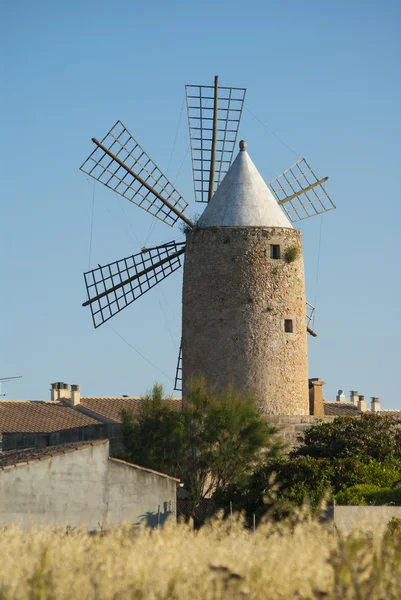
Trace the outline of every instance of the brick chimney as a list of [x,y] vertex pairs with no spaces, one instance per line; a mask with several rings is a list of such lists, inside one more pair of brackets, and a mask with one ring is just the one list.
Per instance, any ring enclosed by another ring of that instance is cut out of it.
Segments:
[[366,401],[364,395],[359,395],[358,398],[358,407],[361,412],[365,412],[366,410]]
[[80,386],[77,384],[71,384],[71,397],[70,401],[72,406],[76,406],[81,403],[80,402]]
[[318,378],[309,379],[309,397],[310,411],[310,415],[322,417],[324,415],[323,386],[326,382]]
[[380,404],[380,398],[378,397],[371,397],[371,412],[373,413],[380,412],[381,409]]
[[351,390],[350,393],[350,402],[356,406],[358,406],[359,396],[359,392],[355,390]]

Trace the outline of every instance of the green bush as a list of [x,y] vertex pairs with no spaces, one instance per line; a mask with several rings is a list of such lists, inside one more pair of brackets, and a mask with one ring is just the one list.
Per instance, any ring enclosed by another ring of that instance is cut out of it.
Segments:
[[348,488],[345,490],[338,493],[335,498],[337,504],[342,505],[360,505],[375,504],[371,501],[378,492],[382,492],[382,488],[376,485],[368,484],[358,484]]
[[370,460],[367,464],[356,462],[355,467],[355,471],[358,477],[360,483],[372,484],[383,488],[392,487],[393,484],[401,480],[401,472],[399,460],[390,460],[388,459],[383,462],[372,460]]
[[401,505],[401,486],[398,486],[392,489],[390,488],[382,488],[376,485],[368,484],[357,484],[341,492],[336,495],[336,502],[341,505],[374,505],[378,506],[389,505]]
[[298,256],[298,248],[294,246],[289,248],[285,251],[284,257],[287,263],[291,263],[295,261]]
[[324,423],[313,426],[304,433],[301,446],[294,451],[291,455],[307,455],[322,458],[336,459],[343,458],[358,459],[365,463],[374,460],[382,462],[395,459],[401,461],[401,436],[400,419],[378,413],[366,413],[357,418],[347,417],[338,417],[331,423]]

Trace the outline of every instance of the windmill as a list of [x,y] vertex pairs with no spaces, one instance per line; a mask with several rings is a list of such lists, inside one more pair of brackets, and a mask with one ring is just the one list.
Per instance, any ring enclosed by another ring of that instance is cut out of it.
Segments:
[[[308,414],[306,329],[316,336],[309,326],[313,307],[307,305],[305,297],[301,234],[292,227],[293,223],[335,208],[323,185],[328,178],[318,178],[305,159],[301,159],[267,186],[247,154],[245,141],[240,143],[240,152],[233,163],[233,156],[246,93],[246,89],[220,86],[216,76],[212,86],[186,85],[186,95],[195,201],[208,204],[198,222],[194,224],[184,213],[188,206],[187,202],[119,120],[101,140],[91,138],[96,147],[80,168],[85,173],[170,226],[180,222],[184,224],[186,242],[171,241],[88,271],[84,275],[88,298],[82,306],[90,306],[94,328],[100,326],[178,269],[185,252],[183,292],[183,329],[176,381],[182,380],[184,392],[192,377],[203,374],[212,385],[222,386],[232,381],[241,389],[255,389],[262,411],[285,414]],[[291,394],[291,401],[283,403],[279,397]]]

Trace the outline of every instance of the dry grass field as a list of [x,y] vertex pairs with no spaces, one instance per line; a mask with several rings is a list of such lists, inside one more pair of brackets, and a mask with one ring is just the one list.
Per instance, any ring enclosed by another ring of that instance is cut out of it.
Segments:
[[254,533],[243,526],[241,517],[235,516],[230,520],[216,519],[196,533],[189,526],[168,524],[159,531],[140,529],[133,532],[124,527],[93,535],[80,531],[58,531],[36,528],[26,531],[15,528],[4,528],[0,535],[0,600],[84,599],[89,600],[229,599],[279,600],[284,599],[393,600],[401,598],[401,535],[396,531],[343,538],[330,527],[321,525],[305,517],[292,526],[268,523],[260,525]]

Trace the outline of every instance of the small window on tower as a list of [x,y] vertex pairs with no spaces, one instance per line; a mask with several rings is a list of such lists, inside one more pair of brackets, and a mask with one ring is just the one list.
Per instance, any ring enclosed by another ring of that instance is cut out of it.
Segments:
[[285,319],[284,324],[284,329],[286,333],[293,333],[293,320],[291,319]]
[[270,258],[273,259],[280,259],[280,246],[278,245],[270,245]]

